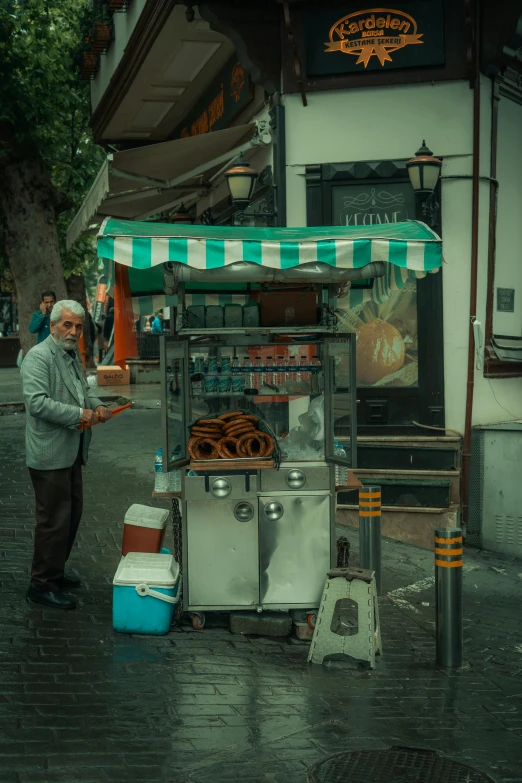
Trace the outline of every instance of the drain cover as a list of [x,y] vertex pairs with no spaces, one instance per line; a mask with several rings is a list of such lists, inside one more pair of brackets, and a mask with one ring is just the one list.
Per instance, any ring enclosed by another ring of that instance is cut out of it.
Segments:
[[365,750],[339,753],[320,762],[313,767],[309,774],[309,783],[494,783],[492,778],[467,766],[449,759],[434,751],[402,747],[393,747],[385,750]]

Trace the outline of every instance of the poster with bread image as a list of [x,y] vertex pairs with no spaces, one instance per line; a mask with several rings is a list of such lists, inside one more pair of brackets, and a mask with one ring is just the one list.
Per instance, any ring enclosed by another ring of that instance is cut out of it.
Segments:
[[340,311],[340,319],[345,329],[356,332],[356,349],[357,385],[361,387],[410,387],[418,385],[418,354],[416,280],[409,280],[404,288],[390,294],[389,298],[381,304],[371,301],[357,307]]

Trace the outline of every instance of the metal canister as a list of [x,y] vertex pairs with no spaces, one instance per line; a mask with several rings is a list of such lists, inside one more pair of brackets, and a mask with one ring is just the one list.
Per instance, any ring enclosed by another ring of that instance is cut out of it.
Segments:
[[232,378],[230,374],[225,374],[221,373],[218,377],[218,384],[219,394],[222,395],[230,394],[231,388]]
[[205,394],[218,394],[218,378],[217,374],[213,374],[207,373],[205,376]]
[[232,375],[232,394],[243,394],[245,389],[245,379],[243,375]]

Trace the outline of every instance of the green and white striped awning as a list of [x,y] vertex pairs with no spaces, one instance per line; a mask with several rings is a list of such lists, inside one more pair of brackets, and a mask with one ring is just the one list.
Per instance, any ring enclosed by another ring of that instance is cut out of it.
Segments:
[[442,240],[426,225],[416,221],[368,226],[351,227],[260,228],[174,225],[143,222],[125,221],[107,218],[102,225],[98,237],[98,257],[134,268],[144,270],[166,262],[180,263],[199,270],[211,270],[242,262],[283,270],[307,264],[320,264],[325,266],[325,283],[328,276],[328,267],[340,269],[358,269],[377,261],[386,262],[401,268],[423,273],[437,270],[442,265]]

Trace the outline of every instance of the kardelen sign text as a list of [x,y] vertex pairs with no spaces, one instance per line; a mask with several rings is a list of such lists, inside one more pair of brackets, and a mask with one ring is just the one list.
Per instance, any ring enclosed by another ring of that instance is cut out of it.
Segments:
[[379,70],[445,65],[444,43],[443,0],[413,0],[413,2],[397,2],[391,7],[364,8],[348,2],[341,16],[338,9],[303,11],[303,21],[306,40],[306,70],[309,77],[356,73]]

